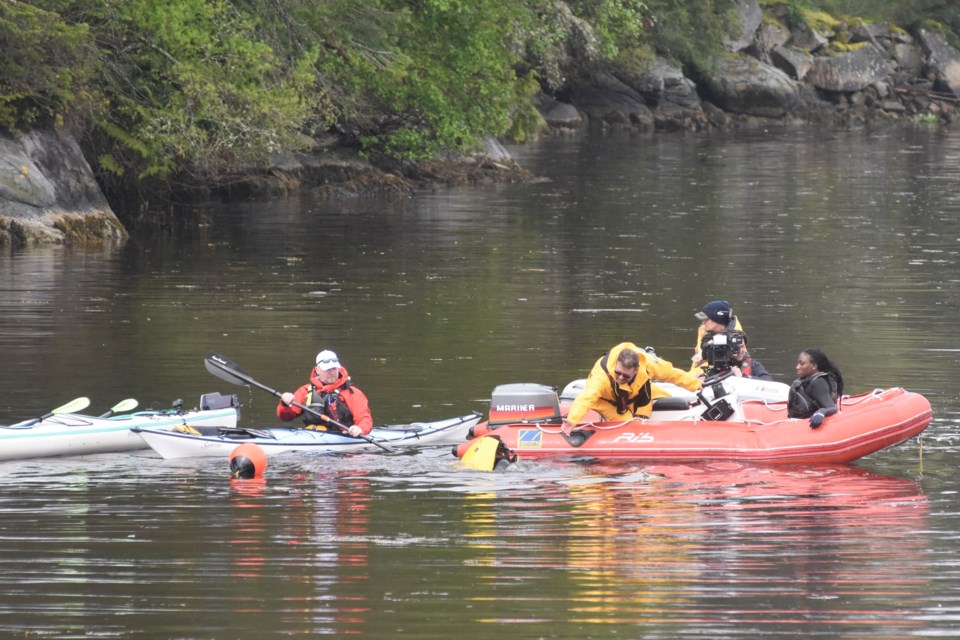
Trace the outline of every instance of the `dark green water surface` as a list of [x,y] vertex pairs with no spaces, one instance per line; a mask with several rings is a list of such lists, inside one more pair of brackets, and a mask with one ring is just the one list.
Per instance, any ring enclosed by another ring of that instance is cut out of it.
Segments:
[[275,399],[260,390],[231,386],[205,372],[201,359],[210,349],[229,356],[267,386],[290,391],[304,382],[317,351],[332,347],[370,399],[376,423],[429,420],[485,409],[494,385],[528,380],[561,387],[586,372],[603,350],[623,340],[654,346],[662,357],[686,366],[695,338],[694,313],[709,299],[729,299],[744,323],[754,355],[782,381],[790,383],[798,350],[819,345],[841,366],[851,393],[898,385],[928,396],[935,418],[923,436],[845,467],[756,467],[737,464],[664,465],[588,462],[522,463],[503,474],[459,470],[447,447],[342,456],[294,455],[272,458],[263,483],[231,483],[224,460],[163,461],[150,452],[0,463],[0,556],[7,584],[0,602],[0,638],[267,638],[353,635],[371,638],[952,638],[960,624],[960,490],[957,480],[960,350],[960,134],[921,128],[837,133],[797,130],[728,135],[561,138],[509,149],[526,166],[549,180],[534,184],[457,188],[400,200],[317,201],[307,193],[282,200],[201,207],[181,229],[135,235],[124,248],[103,250],[44,248],[0,256],[0,423],[17,422],[84,395],[102,412],[126,396],[163,408],[179,397],[192,407],[204,391],[239,393],[246,426],[272,425]]

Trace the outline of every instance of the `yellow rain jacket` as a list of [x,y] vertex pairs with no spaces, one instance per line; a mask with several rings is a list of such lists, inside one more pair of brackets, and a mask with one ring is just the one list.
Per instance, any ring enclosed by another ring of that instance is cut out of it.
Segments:
[[[576,426],[589,409],[595,410],[607,421],[628,420],[636,416],[650,417],[653,398],[664,394],[655,394],[651,384],[652,379],[670,382],[692,391],[699,389],[701,384],[699,379],[675,367],[670,363],[651,354],[631,343],[621,343],[613,348],[596,362],[587,379],[585,387],[572,404],[568,413],[568,420]],[[625,348],[637,352],[639,359],[638,372],[633,381],[625,385],[618,384],[613,375],[619,355]]]

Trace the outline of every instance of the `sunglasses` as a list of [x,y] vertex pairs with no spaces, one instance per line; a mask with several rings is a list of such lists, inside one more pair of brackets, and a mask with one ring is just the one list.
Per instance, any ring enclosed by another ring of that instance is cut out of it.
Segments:
[[318,367],[322,364],[336,363],[339,364],[339,361],[336,359],[322,359],[316,362]]

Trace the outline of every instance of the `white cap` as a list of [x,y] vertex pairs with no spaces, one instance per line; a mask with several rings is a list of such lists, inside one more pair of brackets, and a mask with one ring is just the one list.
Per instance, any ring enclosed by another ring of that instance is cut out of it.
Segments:
[[338,357],[336,353],[330,350],[324,350],[316,355],[316,366],[323,370],[329,370],[335,368],[339,368],[340,365]]

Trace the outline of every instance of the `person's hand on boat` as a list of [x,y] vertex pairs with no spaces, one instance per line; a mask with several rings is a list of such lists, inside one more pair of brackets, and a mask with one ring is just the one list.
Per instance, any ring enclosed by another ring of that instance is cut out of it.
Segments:
[[822,411],[818,410],[810,417],[810,427],[814,429],[820,427],[823,423],[826,416]]
[[352,425],[347,429],[346,434],[355,438],[360,437],[363,433],[362,429],[356,425]]
[[565,417],[562,419],[561,432],[566,435],[570,435],[575,427],[571,421]]
[[281,402],[286,406],[290,406],[294,399],[294,394],[290,392],[285,392],[281,394]]

